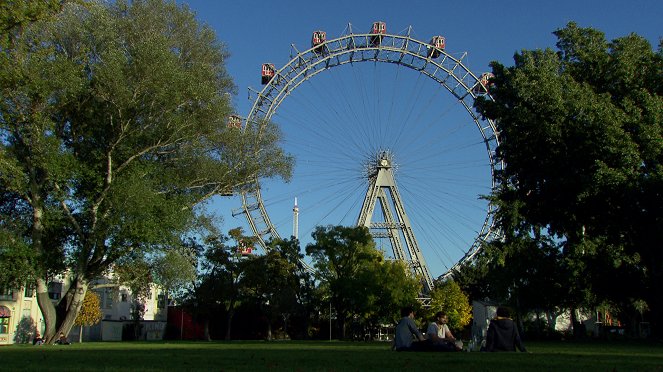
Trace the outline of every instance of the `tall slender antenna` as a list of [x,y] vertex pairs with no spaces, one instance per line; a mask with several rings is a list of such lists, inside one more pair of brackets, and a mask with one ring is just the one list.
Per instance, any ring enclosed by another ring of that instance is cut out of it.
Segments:
[[296,239],[298,239],[298,220],[299,210],[297,202],[297,198],[296,196],[294,200],[293,215],[293,231],[292,236]]

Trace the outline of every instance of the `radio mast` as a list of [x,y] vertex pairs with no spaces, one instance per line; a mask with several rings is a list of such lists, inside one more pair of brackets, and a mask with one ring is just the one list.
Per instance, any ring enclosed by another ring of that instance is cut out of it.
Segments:
[[298,239],[298,221],[299,209],[297,203],[297,197],[294,198],[293,217],[293,229],[292,236],[296,239]]

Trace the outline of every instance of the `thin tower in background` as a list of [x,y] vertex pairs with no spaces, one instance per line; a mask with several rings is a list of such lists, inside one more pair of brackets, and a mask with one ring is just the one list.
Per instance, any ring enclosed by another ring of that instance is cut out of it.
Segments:
[[296,239],[298,239],[298,220],[299,210],[297,202],[297,197],[294,198],[293,217],[293,229],[292,236]]

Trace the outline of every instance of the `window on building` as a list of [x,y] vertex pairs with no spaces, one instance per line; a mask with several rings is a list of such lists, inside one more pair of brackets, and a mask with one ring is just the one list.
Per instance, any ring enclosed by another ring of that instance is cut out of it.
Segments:
[[63,284],[60,282],[50,282],[48,285],[48,294],[50,299],[55,300],[59,300],[61,297]]
[[6,318],[0,318],[0,334],[5,334],[9,333],[9,324],[10,318],[8,317]]
[[0,300],[10,300],[8,301],[14,300],[14,290],[10,288],[1,287],[0,290]]
[[128,294],[126,293],[121,293],[121,301],[123,302],[127,302],[128,300]]
[[8,308],[4,306],[0,306],[0,334],[5,334],[9,333],[9,329],[11,313],[9,309],[10,308]]
[[35,292],[36,292],[34,284],[26,284],[24,295],[27,298],[31,298],[35,296]]
[[160,308],[165,308],[166,306],[166,296],[163,294],[159,294],[158,297],[157,307]]
[[107,289],[104,291],[103,302],[103,308],[107,309],[111,309],[112,308],[113,298],[113,292],[111,289]]

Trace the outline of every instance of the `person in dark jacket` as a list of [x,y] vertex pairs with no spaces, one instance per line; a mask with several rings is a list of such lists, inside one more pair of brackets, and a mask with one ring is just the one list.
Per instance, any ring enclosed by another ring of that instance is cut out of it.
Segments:
[[40,346],[38,345],[43,345],[44,341],[44,340],[41,336],[39,332],[37,331],[35,336],[33,340],[33,345],[35,345]]
[[487,333],[485,350],[489,352],[498,351],[516,351],[516,346],[522,352],[526,352],[526,349],[521,340],[515,323],[509,316],[509,311],[507,308],[499,307],[496,312],[496,318],[490,321],[489,327]]

